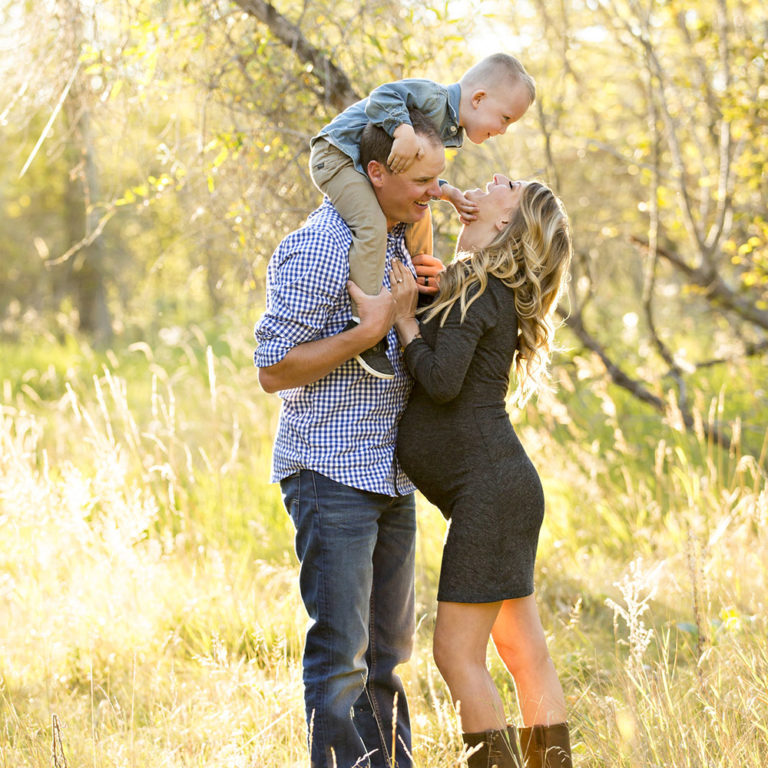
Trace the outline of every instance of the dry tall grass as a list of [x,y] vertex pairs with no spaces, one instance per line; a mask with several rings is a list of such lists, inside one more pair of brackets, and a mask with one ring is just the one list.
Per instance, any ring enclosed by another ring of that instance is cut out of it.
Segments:
[[[92,378],[77,370],[28,369],[23,380],[3,385],[0,465],[0,767],[64,765],[79,766],[299,766],[305,764],[300,654],[305,617],[297,593],[291,534],[276,488],[266,482],[277,402],[258,391],[245,344],[233,340],[216,356],[196,331],[165,339],[172,355],[142,344],[115,357]],[[760,766],[768,760],[767,630],[768,496],[763,456],[741,455],[738,440],[730,454],[706,443],[701,434],[682,435],[670,429],[658,438],[652,467],[628,442],[615,415],[609,451],[553,399],[542,403],[520,431],[542,474],[549,504],[539,559],[538,582],[543,618],[571,706],[575,757],[578,766]],[[459,732],[445,690],[429,656],[435,585],[444,526],[435,509],[420,504],[417,652],[404,671],[413,713],[416,765],[437,768],[459,765]],[[515,717],[514,694],[492,651],[492,664]],[[61,746],[52,760],[52,716],[60,722]]]

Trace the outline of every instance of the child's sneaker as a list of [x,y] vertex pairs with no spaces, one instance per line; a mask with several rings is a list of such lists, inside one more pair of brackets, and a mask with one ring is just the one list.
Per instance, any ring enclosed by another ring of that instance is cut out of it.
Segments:
[[[355,356],[356,360],[363,368],[367,372],[373,376],[381,379],[390,380],[394,378],[394,369],[386,354],[388,345],[386,335],[377,344]],[[359,321],[352,319],[348,323],[344,330],[348,330],[358,324]]]

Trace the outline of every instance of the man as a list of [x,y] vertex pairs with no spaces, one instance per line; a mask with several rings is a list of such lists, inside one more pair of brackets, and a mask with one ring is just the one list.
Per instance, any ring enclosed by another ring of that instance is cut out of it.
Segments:
[[[414,576],[415,528],[413,488],[395,458],[396,425],[411,388],[393,328],[397,310],[388,290],[392,259],[400,259],[414,271],[404,241],[405,224],[417,222],[425,215],[429,200],[440,195],[438,179],[445,166],[444,150],[437,131],[418,111],[410,112],[414,129],[424,144],[424,154],[404,173],[392,174],[386,166],[392,140],[383,130],[369,125],[361,141],[361,159],[387,223],[386,275],[379,296],[368,296],[348,281],[351,232],[328,199],[311,215],[303,227],[285,238],[274,253],[267,273],[267,308],[256,327],[258,379],[267,392],[280,392],[282,404],[273,457],[273,480],[280,481],[286,507],[296,528],[296,551],[301,564],[300,589],[309,617],[303,663],[308,734],[312,768],[365,766],[411,768],[411,737],[407,701],[395,667],[410,657],[414,627]],[[388,354],[396,375],[390,381],[366,375],[353,358],[387,336]],[[360,324],[351,324],[350,293],[358,305]],[[394,718],[395,754],[391,750]]]

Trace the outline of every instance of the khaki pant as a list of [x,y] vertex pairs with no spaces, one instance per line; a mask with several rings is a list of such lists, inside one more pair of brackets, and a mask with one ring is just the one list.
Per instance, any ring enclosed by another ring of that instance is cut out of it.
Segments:
[[[367,295],[378,295],[383,285],[386,256],[386,218],[380,207],[369,180],[355,169],[351,159],[328,141],[321,139],[313,144],[310,159],[310,172],[313,181],[320,191],[327,195],[350,229],[353,238],[349,253],[350,277]],[[431,253],[433,248],[431,215],[429,209],[421,221],[407,226],[405,235],[406,245],[410,254]]]

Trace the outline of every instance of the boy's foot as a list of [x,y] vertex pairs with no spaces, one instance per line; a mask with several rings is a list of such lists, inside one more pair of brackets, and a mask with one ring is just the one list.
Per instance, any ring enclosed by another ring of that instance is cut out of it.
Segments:
[[[386,350],[388,346],[386,336],[372,347],[355,356],[356,360],[363,368],[367,372],[373,376],[382,379],[389,380],[394,378],[394,369],[386,354]],[[344,330],[349,330],[358,324],[354,319],[349,321]]]

